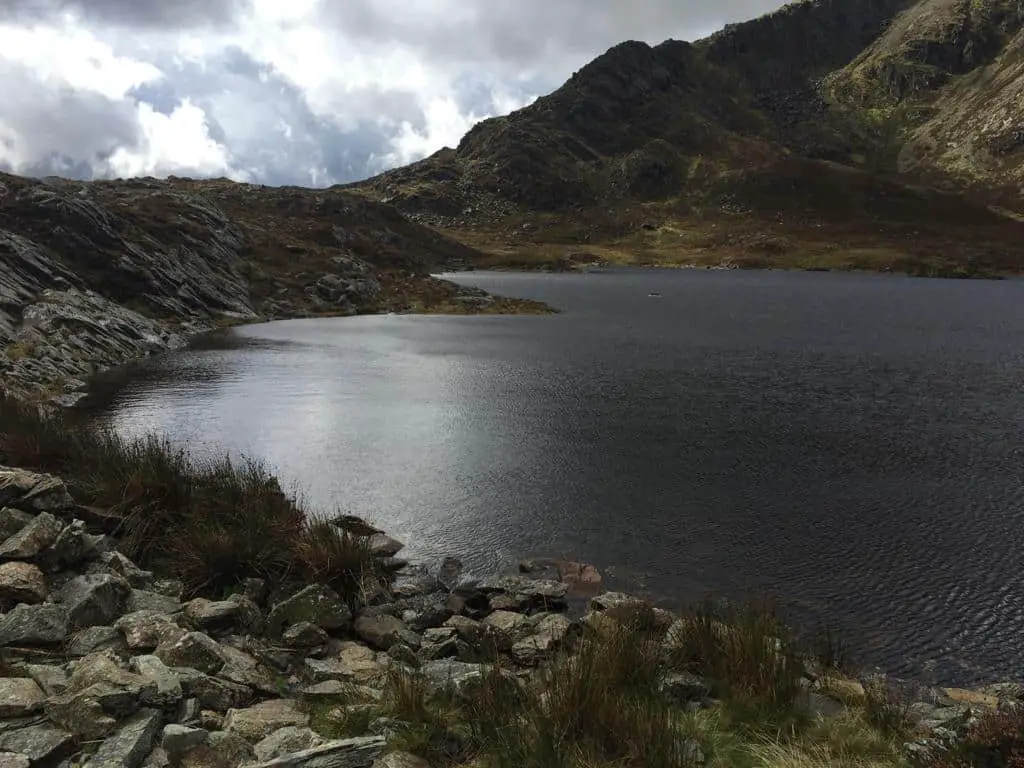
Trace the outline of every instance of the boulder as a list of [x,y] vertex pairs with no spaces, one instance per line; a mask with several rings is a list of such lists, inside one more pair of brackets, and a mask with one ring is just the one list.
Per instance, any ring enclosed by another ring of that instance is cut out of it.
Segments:
[[167,755],[170,762],[177,764],[183,755],[192,749],[205,743],[209,735],[205,729],[192,727],[176,724],[169,724],[164,726],[160,741],[160,746]]
[[683,704],[696,701],[702,701],[710,695],[711,687],[707,680],[697,675],[686,673],[672,673],[664,676],[660,682],[659,687],[662,692],[678,703]]
[[160,730],[162,722],[161,714],[154,710],[140,710],[121,726],[115,733],[104,740],[96,751],[85,764],[85,768],[138,768],[149,753]]
[[482,621],[483,625],[491,629],[496,642],[500,650],[508,651],[517,643],[533,633],[533,626],[529,619],[522,614],[508,611],[496,611],[488,616]]
[[112,624],[122,613],[130,588],[123,579],[107,574],[90,574],[74,577],[61,588],[58,597],[58,602],[67,608],[71,625],[78,628]]
[[234,768],[251,765],[253,756],[252,747],[248,742],[237,735],[225,732],[211,732],[207,739],[206,744],[195,747],[186,754],[181,761],[180,768]]
[[13,561],[0,564],[0,603],[18,603],[35,604],[43,602],[47,594],[46,580],[42,571],[35,565],[24,562]]
[[114,625],[115,629],[123,634],[128,648],[134,650],[149,650],[163,644],[173,644],[182,638],[187,632],[168,616],[154,611],[144,610],[134,612],[121,617]]
[[0,544],[0,561],[9,560],[33,560],[54,543],[63,529],[63,524],[55,517],[47,512],[43,512],[12,536]]
[[19,754],[7,752],[0,752],[0,768],[30,768],[31,764],[27,756]]
[[173,642],[166,642],[157,647],[154,654],[169,667],[189,667],[207,674],[215,674],[221,670],[225,662],[221,647],[209,636],[199,632],[190,632]]
[[63,481],[53,475],[41,474],[15,468],[1,468],[0,473],[0,507],[9,506],[28,512],[47,512],[64,511],[74,507],[74,502]]
[[147,692],[143,697],[143,703],[165,710],[172,710],[181,702],[184,696],[184,690],[180,675],[165,665],[157,656],[145,655],[132,658],[129,662],[129,669],[140,678]]
[[219,645],[219,651],[224,660],[224,665],[217,674],[221,679],[256,689],[266,694],[275,695],[279,694],[279,687],[270,672],[255,657],[228,645]]
[[265,762],[293,753],[298,752],[322,745],[324,741],[318,734],[308,727],[287,726],[274,732],[255,744],[254,749],[255,756],[258,761]]
[[0,509],[0,542],[4,542],[27,526],[34,519],[34,515],[29,513],[14,509],[10,507],[4,507]]
[[142,569],[122,553],[114,551],[105,554],[101,559],[102,563],[110,573],[121,576],[134,589],[144,589],[152,585],[154,581],[153,572]]
[[237,602],[227,601],[212,601],[202,598],[197,598],[183,605],[183,617],[188,626],[195,630],[206,631],[225,631],[231,629],[240,611],[240,606]]
[[403,616],[408,627],[415,632],[422,632],[427,629],[440,627],[455,614],[447,605],[437,601],[433,601],[424,605],[418,610],[407,611],[408,617]]
[[379,736],[369,736],[328,742],[320,746],[283,756],[270,761],[260,763],[252,768],[371,768],[386,747],[386,740]]
[[123,651],[128,648],[122,635],[112,627],[104,626],[91,626],[73,634],[65,646],[65,653],[70,657],[83,657],[98,651],[107,650]]
[[370,648],[354,643],[344,643],[336,656],[323,659],[306,659],[303,668],[303,674],[306,680],[312,683],[334,680],[372,686],[380,684],[386,675],[386,668],[377,660],[376,655]]
[[518,576],[509,576],[479,583],[476,588],[485,594],[497,592],[521,596],[537,607],[543,608],[560,607],[565,605],[565,600],[569,590],[569,586],[561,582],[550,580],[539,580],[526,578]]
[[93,556],[99,546],[103,545],[104,537],[90,535],[87,531],[84,521],[76,520],[65,526],[50,547],[41,554],[38,561],[50,572],[55,572],[80,565],[84,561]]
[[305,727],[309,724],[309,715],[300,711],[293,700],[275,699],[262,702],[244,709],[229,709],[224,722],[224,730],[242,737],[251,742],[258,742],[280,729],[288,726]]
[[321,584],[315,584],[309,586],[274,606],[267,619],[267,632],[278,638],[286,627],[303,622],[308,622],[328,631],[344,629],[352,623],[352,613],[333,589]]
[[53,646],[63,644],[70,629],[70,620],[67,606],[52,604],[26,605],[21,603],[0,619],[0,646]]
[[403,640],[408,630],[404,623],[395,617],[381,614],[383,615],[361,616],[356,620],[354,630],[360,638],[373,647],[385,651],[394,644]]
[[0,720],[27,716],[43,709],[45,698],[44,692],[35,681],[29,678],[0,678]]
[[383,533],[380,532],[372,534],[369,538],[368,543],[372,553],[377,557],[386,558],[394,557],[400,551],[404,548],[404,544],[393,538]]
[[564,642],[575,625],[567,618],[559,614],[549,614],[535,625],[532,635],[514,644],[511,651],[514,660],[518,663],[525,666],[534,666],[549,658]]
[[60,666],[41,664],[29,664],[25,666],[25,670],[29,677],[37,683],[46,696],[59,695],[67,690],[69,682],[66,672]]
[[231,709],[246,707],[255,700],[255,692],[247,686],[213,677],[191,670],[180,668],[173,670],[178,674],[185,695],[196,699],[203,710],[219,713],[224,713]]
[[72,755],[78,749],[73,735],[48,723],[34,723],[21,728],[11,728],[0,731],[0,751],[22,755],[28,758],[32,766],[54,766]]
[[141,611],[148,611],[168,615],[176,614],[182,610],[182,605],[178,597],[160,592],[155,590],[132,589],[125,602],[124,613],[133,613]]
[[327,633],[315,624],[308,622],[300,622],[291,626],[282,634],[282,643],[288,647],[302,650],[318,648],[326,645],[329,639]]
[[78,738],[90,741],[102,739],[113,733],[117,726],[117,718],[130,714],[134,711],[135,699],[129,694],[115,686],[103,683],[98,683],[81,690],[70,690],[66,693],[51,697],[46,701],[45,708],[47,717],[56,724]]

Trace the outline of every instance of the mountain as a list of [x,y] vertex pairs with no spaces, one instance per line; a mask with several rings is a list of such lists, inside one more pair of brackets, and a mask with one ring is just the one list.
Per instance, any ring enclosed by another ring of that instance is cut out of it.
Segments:
[[222,180],[148,179],[90,182],[0,176],[0,395],[47,398],[81,386],[86,378],[100,369],[183,344],[192,333],[244,321],[367,312],[443,309],[447,312],[541,310],[536,304],[494,298],[428,276],[437,266],[465,263],[480,256],[474,250],[407,219],[392,208],[343,191],[261,187]]
[[422,161],[347,187],[352,191],[394,205],[414,219],[488,253],[484,265],[544,265],[599,261],[889,269],[925,274],[985,274],[1024,268],[1018,244],[1022,236],[1020,183],[1024,160],[1022,24],[1024,4],[1011,0],[806,0],[692,43],[671,40],[653,47],[640,42],[622,42],[577,72],[561,88],[516,113],[478,123],[461,142]]

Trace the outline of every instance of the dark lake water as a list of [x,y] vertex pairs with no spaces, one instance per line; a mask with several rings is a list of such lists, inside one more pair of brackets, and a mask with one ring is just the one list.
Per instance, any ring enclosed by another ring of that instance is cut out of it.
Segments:
[[453,317],[385,316],[283,322],[247,327],[105,378],[96,418],[130,435],[155,429],[200,451],[231,449],[264,459],[315,508],[360,513],[409,543],[407,554],[427,558],[456,554],[477,574],[509,569],[523,555],[572,556],[616,573],[621,584],[685,603],[704,594],[774,593],[805,622],[827,621],[851,637],[862,660],[907,675],[933,665],[939,681],[968,683],[1024,677],[1024,432],[1024,282],[943,281],[885,276],[758,272],[637,271],[563,275],[463,274],[456,279],[500,293],[546,300],[563,312],[546,317]]

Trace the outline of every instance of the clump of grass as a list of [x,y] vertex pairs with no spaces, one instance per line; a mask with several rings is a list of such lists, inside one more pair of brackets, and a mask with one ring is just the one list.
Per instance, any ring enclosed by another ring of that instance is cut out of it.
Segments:
[[387,585],[388,576],[371,550],[368,539],[340,528],[331,521],[316,520],[307,523],[295,541],[295,552],[299,575],[306,581],[324,583],[331,587],[352,606],[359,602],[360,598],[378,588]]
[[709,602],[699,605],[682,632],[673,639],[676,644],[671,654],[673,663],[708,679],[714,688],[713,693],[726,700],[737,709],[749,709],[774,721],[781,716],[784,720],[797,712],[804,666],[788,638],[788,633],[769,600],[750,602],[742,606],[719,607]]
[[925,768],[1024,768],[1024,712],[1019,711],[991,711],[982,716],[968,731],[963,739],[945,754],[937,755],[925,764]]
[[884,735],[895,738],[909,734],[914,726],[909,701],[890,685],[884,677],[876,676],[865,681],[864,713],[867,721]]

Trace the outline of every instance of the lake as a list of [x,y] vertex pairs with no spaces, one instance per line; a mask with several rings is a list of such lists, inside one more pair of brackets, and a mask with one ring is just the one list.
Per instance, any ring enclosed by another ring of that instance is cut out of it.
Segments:
[[499,293],[547,301],[561,312],[551,316],[377,316],[289,321],[239,328],[100,378],[91,417],[124,433],[162,432],[200,452],[232,450],[263,459],[316,510],[358,513],[410,544],[405,555],[428,559],[455,554],[477,575],[509,570],[521,556],[565,556],[594,563],[626,588],[643,589],[672,603],[686,603],[705,595],[776,594],[803,623],[829,622],[850,638],[860,660],[906,676],[932,668],[938,681],[963,684],[1024,677],[1024,471],[1024,300],[1022,281],[945,281],[876,275],[678,270],[625,270],[567,274],[461,273],[453,279]]

